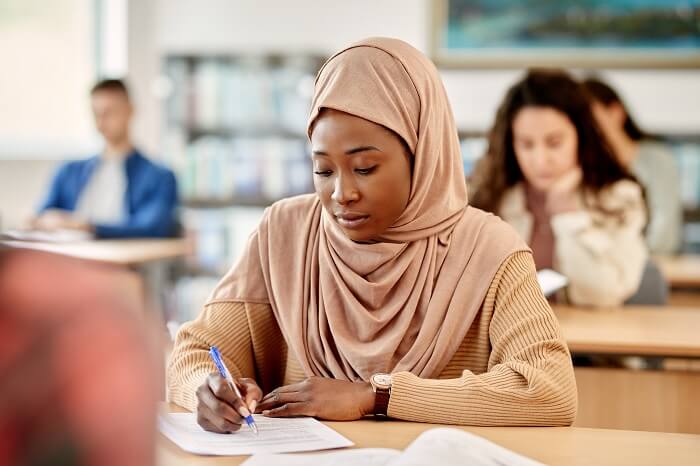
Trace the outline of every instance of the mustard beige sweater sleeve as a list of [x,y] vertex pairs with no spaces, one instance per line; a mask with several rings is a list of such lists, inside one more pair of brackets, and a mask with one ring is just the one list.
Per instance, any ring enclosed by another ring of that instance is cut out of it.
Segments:
[[[576,390],[569,354],[560,336],[557,323],[537,284],[531,254],[522,252],[514,255],[503,265],[495,277],[476,320],[458,351],[440,375],[441,380],[420,379],[408,373],[396,373],[388,414],[396,418],[426,422],[479,425],[565,425],[572,422],[576,409]],[[207,353],[210,345],[217,345],[235,377],[254,377],[266,393],[280,385],[298,382],[306,376],[287,348],[269,305],[221,301],[207,304],[197,319],[184,325],[178,333],[168,366],[168,400],[191,410],[196,410],[196,390],[215,369]]]
[[168,400],[192,411],[197,408],[196,390],[205,380],[208,375],[217,371],[208,354],[209,348],[214,345],[218,347],[229,369],[234,377],[247,377],[255,379],[265,393],[282,384],[287,356],[287,348],[272,311],[269,305],[222,301],[210,303],[206,305],[196,320],[184,324],[177,335],[174,347],[169,360],[167,374],[167,394]]
[[532,257],[529,253],[516,253],[508,259],[496,276],[482,309],[493,309],[488,335],[491,348],[486,372],[478,374],[468,370],[463,371],[461,377],[450,379],[422,379],[408,372],[401,372],[393,374],[393,384],[388,413],[393,418],[420,422],[488,426],[538,426],[569,425],[574,421],[577,407],[577,393],[570,355],[561,335],[557,320],[540,290]]

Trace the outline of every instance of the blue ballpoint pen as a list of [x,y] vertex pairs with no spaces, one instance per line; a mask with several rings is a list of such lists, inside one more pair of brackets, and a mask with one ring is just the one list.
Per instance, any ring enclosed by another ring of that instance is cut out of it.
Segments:
[[[237,386],[225,364],[218,349],[214,346],[211,346],[209,352],[220,374],[229,384],[234,391],[236,395],[241,401],[245,407],[245,403]],[[258,429],[251,413],[247,415],[240,413],[245,419],[246,423],[255,434],[258,435]],[[247,408],[243,408],[244,412],[248,412]]]

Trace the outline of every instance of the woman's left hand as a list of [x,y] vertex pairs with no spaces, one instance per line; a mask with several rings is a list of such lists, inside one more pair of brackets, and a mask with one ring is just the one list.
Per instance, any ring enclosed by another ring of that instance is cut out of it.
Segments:
[[264,415],[273,417],[310,416],[326,420],[346,421],[359,419],[373,412],[375,395],[370,384],[365,382],[352,382],[320,377],[310,377],[298,383],[277,388],[263,397],[256,410]]

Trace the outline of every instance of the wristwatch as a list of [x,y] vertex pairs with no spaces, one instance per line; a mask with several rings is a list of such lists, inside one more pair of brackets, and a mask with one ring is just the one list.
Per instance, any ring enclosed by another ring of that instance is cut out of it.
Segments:
[[391,392],[392,380],[391,374],[381,373],[375,373],[370,378],[370,382],[375,395],[374,415],[387,415],[388,406]]

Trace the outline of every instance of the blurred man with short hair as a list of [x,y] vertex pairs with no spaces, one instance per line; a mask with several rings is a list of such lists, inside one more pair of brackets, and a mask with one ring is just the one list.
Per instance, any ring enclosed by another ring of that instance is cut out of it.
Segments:
[[177,204],[177,189],[175,177],[171,171],[148,160],[132,145],[129,130],[133,109],[126,85],[121,80],[109,79],[98,82],[91,90],[91,105],[97,129],[104,138],[105,146],[101,154],[85,160],[73,161],[60,167],[51,184],[48,194],[32,224],[34,228],[46,230],[70,229],[87,231],[99,238],[161,237],[174,236],[177,232],[176,210]]

